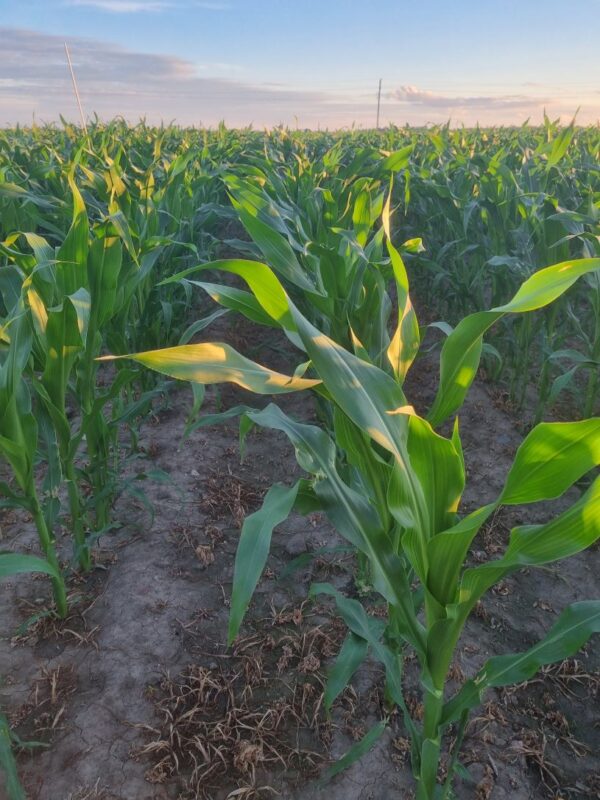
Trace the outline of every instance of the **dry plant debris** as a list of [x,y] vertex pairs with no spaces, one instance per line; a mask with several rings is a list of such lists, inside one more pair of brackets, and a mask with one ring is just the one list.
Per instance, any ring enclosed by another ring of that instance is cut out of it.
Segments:
[[40,677],[35,680],[25,703],[10,716],[11,726],[16,730],[23,741],[32,740],[48,743],[56,731],[63,728],[68,697],[76,691],[77,685],[77,677],[74,667],[68,664],[58,666],[52,669],[42,668]]
[[280,625],[269,635],[252,635],[236,641],[232,654],[221,657],[209,667],[197,664],[190,666],[176,677],[165,674],[159,684],[150,691],[158,717],[158,724],[141,726],[149,742],[133,755],[149,758],[152,764],[145,776],[150,783],[162,783],[175,778],[181,791],[180,799],[213,798],[218,790],[224,791],[223,797],[248,799],[271,796],[275,790],[267,781],[279,770],[284,771],[286,780],[305,780],[314,775],[327,759],[332,730],[322,708],[324,683],[320,665],[340,648],[339,633],[331,626],[315,626],[304,630]]
[[100,780],[99,778],[93,786],[86,786],[78,787],[75,792],[71,793],[65,800],[122,800],[105,787],[100,786]]
[[260,506],[263,493],[230,472],[222,472],[214,469],[211,474],[203,480],[202,487],[203,495],[199,506],[207,515],[210,522],[214,522],[230,516],[240,530],[247,514]]
[[[24,620],[23,624],[11,639],[11,646],[24,645],[34,645],[42,641],[64,640],[79,646],[91,646],[97,649],[96,635],[99,630],[99,626],[90,627],[85,617],[101,594],[95,586],[89,592],[74,588],[68,594],[69,611],[66,617],[61,619],[51,612],[47,613],[41,612],[38,606],[25,599],[20,600],[20,613]],[[79,580],[75,575],[73,582]]]
[[[534,678],[517,686],[503,688],[499,693],[499,702],[487,701],[480,714],[471,720],[467,734],[468,745],[463,748],[463,763],[483,762],[490,758],[488,750],[491,746],[499,747],[506,741],[505,757],[509,760],[522,757],[539,778],[541,796],[554,800],[569,798],[588,798],[596,800],[600,797],[600,782],[595,774],[584,772],[585,757],[590,753],[590,745],[581,741],[573,734],[573,724],[558,706],[562,695],[563,700],[586,699],[595,704],[600,693],[600,673],[587,668],[580,659],[571,658],[543,668]],[[493,770],[486,769],[484,777],[476,787],[477,796],[487,800],[487,791],[493,792]],[[578,776],[573,782],[573,767]],[[573,766],[568,772],[564,766],[568,764]]]

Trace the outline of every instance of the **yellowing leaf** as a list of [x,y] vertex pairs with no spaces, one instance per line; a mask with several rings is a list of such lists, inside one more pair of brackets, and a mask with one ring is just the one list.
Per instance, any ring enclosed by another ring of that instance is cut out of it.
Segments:
[[109,360],[130,358],[158,372],[177,379],[206,384],[232,382],[247,390],[262,394],[278,394],[308,389],[318,385],[322,381],[285,375],[262,366],[241,355],[227,344],[217,343],[202,343],[181,346],[121,356],[106,356],[97,360]]

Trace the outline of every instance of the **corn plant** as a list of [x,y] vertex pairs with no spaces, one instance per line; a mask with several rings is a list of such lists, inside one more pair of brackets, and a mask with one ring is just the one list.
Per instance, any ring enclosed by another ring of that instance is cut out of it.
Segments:
[[[82,196],[72,177],[68,180],[73,199],[73,216],[68,232],[56,248],[37,233],[13,233],[0,247],[9,264],[3,271],[4,337],[8,346],[2,369],[5,392],[3,400],[5,436],[3,450],[24,497],[18,501],[32,512],[44,554],[53,567],[58,568],[52,534],[60,504],[60,488],[66,486],[75,558],[82,570],[90,570],[92,543],[110,524],[110,509],[118,489],[118,424],[127,410],[126,394],[137,375],[131,369],[120,370],[110,390],[102,392],[97,382],[96,359],[109,336],[111,342],[128,343],[128,331],[135,327],[131,306],[155,259],[142,253],[139,260],[125,222],[113,211],[91,228]],[[40,505],[34,467],[38,450],[42,453],[47,466],[44,480],[45,514]],[[63,580],[53,577],[57,610],[62,617],[66,612]],[[6,502],[16,502],[11,488],[3,486]],[[141,410],[146,404],[143,395],[132,404]],[[20,448],[18,454],[10,449],[10,443]]]
[[[546,267],[524,282],[510,302],[464,318],[448,336],[441,352],[439,389],[427,418],[417,415],[401,386],[419,348],[419,327],[405,322],[412,309],[407,287],[400,305],[393,371],[380,370],[357,340],[353,353],[318,329],[294,304],[273,272],[263,263],[222,264],[244,278],[261,309],[303,351],[308,361],[292,376],[283,376],[246,359],[227,345],[205,343],[134,354],[128,358],[175,378],[202,383],[232,382],[263,395],[311,389],[327,399],[332,408],[333,430],[295,421],[272,404],[260,411],[240,407],[224,415],[242,414],[242,434],[254,424],[283,431],[293,444],[298,462],[308,475],[290,488],[276,483],[268,492],[261,509],[247,518],[242,531],[236,559],[228,639],[234,640],[267,559],[273,528],[293,510],[324,510],[338,530],[370,562],[374,588],[388,604],[386,624],[370,618],[357,600],[345,597],[328,584],[314,585],[310,593],[332,595],[350,631],[331,674],[325,700],[328,708],[370,650],[385,666],[388,700],[400,708],[412,745],[412,765],[419,800],[449,796],[462,734],[470,710],[477,705],[486,689],[527,679],[544,664],[572,655],[600,626],[600,602],[583,602],[567,608],[543,640],[525,653],[494,657],[451,698],[446,697],[446,678],[464,626],[479,599],[499,580],[524,567],[541,566],[578,553],[600,539],[600,477],[562,514],[542,525],[515,527],[503,556],[471,569],[466,562],[471,544],[484,523],[500,505],[522,505],[558,497],[600,463],[600,418],[570,423],[541,423],[522,441],[501,493],[494,501],[463,517],[459,511],[466,478],[457,416],[448,438],[435,430],[458,412],[478,371],[485,331],[508,314],[527,313],[550,305],[581,277],[600,271],[600,259],[584,259]],[[402,682],[403,660],[408,648],[419,662],[424,708],[423,724],[412,718],[405,702]],[[443,785],[438,784],[439,763],[449,725],[459,723],[457,744],[451,755],[449,775]],[[405,280],[402,258],[389,239],[389,216],[386,208],[384,220],[389,257]],[[365,737],[361,750],[386,728],[385,720]]]
[[51,576],[57,615],[64,617],[67,611],[66,587],[57,556],[53,532],[48,522],[35,480],[35,466],[38,443],[38,424],[32,410],[30,390],[23,378],[23,372],[31,355],[32,337],[31,325],[26,312],[18,301],[10,324],[4,327],[3,338],[10,340],[0,367],[0,452],[10,465],[17,485],[17,490],[2,481],[0,488],[3,498],[1,506],[17,506],[26,509],[32,516],[45,560],[30,556],[8,553],[0,553],[0,577],[22,572],[41,571]]

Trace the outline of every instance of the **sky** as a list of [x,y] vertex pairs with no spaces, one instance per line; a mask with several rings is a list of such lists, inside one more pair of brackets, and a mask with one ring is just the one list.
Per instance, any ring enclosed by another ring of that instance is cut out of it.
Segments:
[[567,123],[576,112],[581,125],[600,121],[600,62],[597,46],[600,23],[600,0],[0,0],[0,125],[80,118],[63,47],[68,44],[85,115],[121,116],[134,123],[144,116],[149,123],[176,121],[182,125],[215,126],[222,120],[229,126],[271,127],[279,124],[304,128],[375,127],[378,83],[382,81],[380,125],[395,124],[511,125],[542,122],[544,112]]

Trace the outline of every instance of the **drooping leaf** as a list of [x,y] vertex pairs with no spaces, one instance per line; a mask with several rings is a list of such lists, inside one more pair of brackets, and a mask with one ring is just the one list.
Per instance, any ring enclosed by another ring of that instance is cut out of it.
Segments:
[[226,309],[236,311],[252,321],[270,327],[278,327],[278,325],[263,309],[256,299],[253,294],[233,287],[206,282],[190,280],[190,284],[201,288],[217,303],[221,305]]
[[260,509],[247,517],[244,522],[235,558],[234,575],[228,631],[228,643],[231,644],[237,635],[244,616],[263,571],[268,557],[273,529],[288,517],[295,503],[300,483],[298,482],[291,487],[275,484],[269,489]]
[[579,553],[600,539],[600,476],[594,482],[587,492],[568,509],[546,524],[516,527],[512,530],[508,547],[503,557],[466,570],[461,579],[457,602],[447,607],[448,617],[438,621],[430,628],[428,640],[428,662],[431,674],[437,686],[442,686],[455,647],[467,617],[483,594],[501,579],[521,568],[548,564]]
[[333,666],[328,672],[324,700],[325,709],[329,711],[334,701],[349,683],[353,675],[367,657],[368,649],[368,642],[350,631],[345,640]]
[[198,344],[184,345],[122,356],[103,356],[97,360],[104,361],[129,358],[156,371],[177,379],[208,384],[212,383],[231,382],[251,391],[262,394],[278,394],[309,389],[319,385],[320,381],[316,380],[284,375],[262,366],[241,355],[227,344],[219,343],[204,343]]
[[35,556],[22,554],[11,552],[0,552],[0,580],[15,574],[37,572],[41,572],[58,579],[60,578],[58,571],[46,560]]
[[[294,325],[289,312],[288,299],[281,283],[270,267],[260,262],[238,259],[229,259],[210,262],[189,268],[165,280],[164,284],[176,282],[200,271],[211,270],[222,271],[237,275],[245,280],[261,307],[272,320],[282,327],[293,329]],[[218,291],[221,295],[218,301],[223,303],[232,302],[233,298],[240,300],[240,296],[227,290],[227,287],[210,288],[214,292]],[[216,286],[212,284],[206,284],[211,287]],[[235,310],[241,310],[240,306]]]

